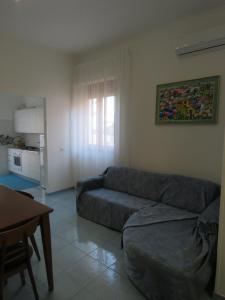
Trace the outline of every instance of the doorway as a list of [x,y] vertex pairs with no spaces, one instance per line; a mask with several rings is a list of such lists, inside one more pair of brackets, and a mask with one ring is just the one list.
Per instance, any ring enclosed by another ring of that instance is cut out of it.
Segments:
[[40,97],[26,97],[0,93],[0,104],[1,108],[0,113],[0,184],[15,190],[28,191],[37,188],[45,190],[47,186],[46,173],[47,172],[46,163],[46,102],[44,98]]

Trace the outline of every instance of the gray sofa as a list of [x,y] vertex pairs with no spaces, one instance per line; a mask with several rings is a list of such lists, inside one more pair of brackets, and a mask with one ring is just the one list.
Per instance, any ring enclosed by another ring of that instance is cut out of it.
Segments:
[[196,300],[201,298],[205,291],[212,291],[215,267],[220,189],[217,184],[207,181],[183,176],[160,174],[120,167],[109,167],[104,174],[98,177],[88,179],[77,184],[77,211],[79,215],[92,221],[122,232],[125,264],[128,276],[137,287],[148,299],[157,300]]

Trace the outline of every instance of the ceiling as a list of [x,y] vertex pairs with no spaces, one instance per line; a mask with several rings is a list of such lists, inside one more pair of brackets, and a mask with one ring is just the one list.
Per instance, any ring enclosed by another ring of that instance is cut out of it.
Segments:
[[64,51],[77,53],[105,44],[115,41],[127,36],[139,32],[149,26],[149,27],[164,23],[179,17],[200,11],[207,10],[223,4],[225,0],[120,0],[0,0],[0,31],[2,32],[14,34],[24,39]]

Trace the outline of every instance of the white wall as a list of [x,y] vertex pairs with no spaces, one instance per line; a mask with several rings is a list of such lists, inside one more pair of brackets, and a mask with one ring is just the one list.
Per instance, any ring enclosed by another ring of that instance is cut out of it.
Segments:
[[48,165],[48,192],[64,189],[72,186],[70,156],[70,128],[69,124],[70,114],[71,86],[71,77],[72,64],[70,56],[65,55],[58,52],[33,45],[19,40],[11,36],[0,34],[0,92],[6,92],[12,94],[26,96],[40,96],[46,98],[47,129]]
[[25,106],[28,107],[44,107],[44,99],[40,97],[35,97],[31,96],[29,97],[25,97]]
[[39,147],[40,147],[40,134],[38,134],[26,133],[25,135],[24,133],[25,144],[26,146]]
[[[15,95],[2,93],[0,90],[0,120],[8,120],[13,121],[14,117],[14,112],[19,106],[24,104],[24,99],[22,99],[22,97]],[[1,127],[0,129],[1,131]]]
[[[133,167],[155,171],[182,174],[210,180],[221,183],[221,178],[225,115],[225,50],[208,52],[181,58],[176,56],[174,51],[178,41],[183,35],[220,25],[225,23],[225,7],[200,14],[191,16],[145,33],[136,37],[104,49],[98,49],[79,57],[79,62],[95,59],[101,56],[114,52],[120,46],[129,47],[132,54],[132,103],[131,126],[132,134],[131,163]],[[213,125],[155,125],[156,84],[159,84],[204,77],[214,75],[221,75],[221,81],[218,123]],[[218,261],[221,265],[220,272],[218,276],[217,291],[225,297],[225,263],[224,259],[225,247],[224,230],[219,239],[223,240]],[[225,220],[225,209],[221,216],[221,225]],[[222,206],[225,202],[222,198]]]
[[[225,93],[225,69],[224,65],[225,59],[225,50],[209,52],[203,54],[180,58],[176,56],[174,51],[181,36],[195,31],[212,27],[225,22],[225,7],[224,9],[212,10],[208,13],[196,15],[175,22],[163,27],[147,32],[134,38],[108,48],[94,51],[80,57],[79,62],[98,58],[98,57],[115,51],[120,46],[129,47],[132,57],[132,112],[131,119],[132,137],[131,160],[132,166],[145,169],[161,172],[175,173],[193,176],[211,180],[219,183],[221,179],[221,175],[223,144],[223,136],[225,105],[224,97]],[[214,125],[155,125],[156,84],[158,84],[191,79],[214,75],[221,75],[221,87],[220,92],[219,115],[218,123]]]

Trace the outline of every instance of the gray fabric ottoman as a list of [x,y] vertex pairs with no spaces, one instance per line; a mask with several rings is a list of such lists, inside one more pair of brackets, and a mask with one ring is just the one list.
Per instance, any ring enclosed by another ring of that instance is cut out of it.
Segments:
[[165,205],[161,204],[151,208],[145,208],[132,215],[124,226],[123,239],[125,265],[128,276],[137,287],[148,299],[157,300],[199,300],[204,294],[212,292],[214,283],[217,235],[217,226],[218,218],[214,218],[214,212],[219,210],[219,199],[208,207],[207,217],[205,214],[199,215]]

